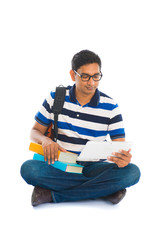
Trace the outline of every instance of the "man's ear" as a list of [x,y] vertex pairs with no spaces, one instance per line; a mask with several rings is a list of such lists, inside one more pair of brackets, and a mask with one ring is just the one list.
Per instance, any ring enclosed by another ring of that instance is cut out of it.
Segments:
[[70,74],[72,81],[75,81],[75,74],[73,70],[70,70]]

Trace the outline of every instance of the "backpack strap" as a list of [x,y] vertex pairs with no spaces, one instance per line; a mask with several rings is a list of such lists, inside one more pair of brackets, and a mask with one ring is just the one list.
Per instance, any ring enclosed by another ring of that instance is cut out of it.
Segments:
[[55,95],[54,104],[52,109],[54,116],[54,125],[53,136],[55,141],[57,141],[58,135],[58,128],[57,126],[58,116],[61,112],[62,111],[65,99],[66,92],[66,88],[64,86],[60,85],[61,86],[56,87]]

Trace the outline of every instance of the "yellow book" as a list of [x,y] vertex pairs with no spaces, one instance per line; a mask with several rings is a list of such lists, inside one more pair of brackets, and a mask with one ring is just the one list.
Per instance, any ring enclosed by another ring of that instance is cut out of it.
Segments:
[[31,142],[29,146],[29,150],[39,154],[44,155],[44,154],[43,150],[42,145],[35,143]]
[[[68,152],[64,152],[58,151],[58,160],[64,162],[72,163],[76,163],[76,162],[78,155],[73,153]],[[43,149],[41,144],[36,144],[38,143],[31,142],[29,148],[29,150],[39,154],[42,155],[44,155]]]

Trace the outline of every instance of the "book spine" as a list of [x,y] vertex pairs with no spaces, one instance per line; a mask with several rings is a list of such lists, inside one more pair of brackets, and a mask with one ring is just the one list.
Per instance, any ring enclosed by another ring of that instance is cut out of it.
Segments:
[[35,143],[31,142],[29,146],[29,150],[35,152],[39,154],[44,155],[44,154],[43,150],[42,145]]

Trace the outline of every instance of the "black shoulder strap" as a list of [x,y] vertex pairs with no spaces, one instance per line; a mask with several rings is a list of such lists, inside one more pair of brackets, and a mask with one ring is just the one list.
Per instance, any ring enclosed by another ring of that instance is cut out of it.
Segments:
[[54,131],[53,136],[54,134],[54,140],[57,141],[58,133],[57,120],[58,122],[58,114],[60,114],[62,110],[64,104],[66,92],[66,88],[64,86],[60,85],[61,86],[56,87],[55,95],[54,104],[52,110],[54,114]]

